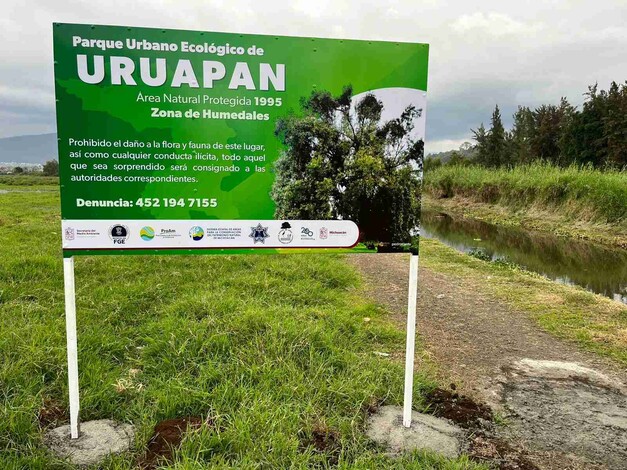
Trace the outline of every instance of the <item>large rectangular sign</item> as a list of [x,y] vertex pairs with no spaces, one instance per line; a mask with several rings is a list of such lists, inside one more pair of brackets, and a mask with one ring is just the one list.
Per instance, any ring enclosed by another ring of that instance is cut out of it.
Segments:
[[418,225],[419,196],[426,104],[428,46],[423,44],[251,35],[90,25],[54,24],[54,50],[64,255],[139,250],[149,254],[161,250],[229,250],[302,248],[352,248],[362,241],[403,242]]

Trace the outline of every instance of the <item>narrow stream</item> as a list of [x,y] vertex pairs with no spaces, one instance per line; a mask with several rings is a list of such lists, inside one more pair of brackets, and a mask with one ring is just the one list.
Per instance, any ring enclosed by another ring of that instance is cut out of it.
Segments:
[[627,250],[615,249],[584,241],[568,239],[537,232],[532,232],[514,228],[498,226],[474,219],[456,218],[437,212],[423,211],[421,219],[422,223],[422,236],[437,239],[449,246],[466,253],[479,252],[493,260],[502,259],[516,264],[530,271],[539,273],[559,283],[581,286],[590,291],[604,295],[617,301],[627,304]]

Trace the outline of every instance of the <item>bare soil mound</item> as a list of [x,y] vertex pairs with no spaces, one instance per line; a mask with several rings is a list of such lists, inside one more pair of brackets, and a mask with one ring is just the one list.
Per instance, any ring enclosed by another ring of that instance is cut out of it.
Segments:
[[155,426],[153,435],[148,444],[148,448],[146,453],[137,465],[143,470],[153,470],[159,467],[161,463],[168,462],[172,462],[174,451],[179,448],[186,432],[194,429],[198,429],[203,423],[202,419],[198,417],[186,417],[166,420],[159,423]]

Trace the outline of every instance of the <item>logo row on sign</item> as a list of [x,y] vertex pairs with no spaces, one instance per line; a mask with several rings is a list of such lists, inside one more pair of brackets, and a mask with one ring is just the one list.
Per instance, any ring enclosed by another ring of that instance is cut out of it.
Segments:
[[326,248],[348,248],[354,246],[359,238],[359,230],[353,222],[340,220],[308,221],[277,221],[273,220],[261,221],[231,220],[191,221],[124,221],[118,222],[98,220],[63,220],[63,249],[134,249],[219,248],[315,247]]
[[[161,229],[159,234],[156,233],[154,228],[147,225],[140,229],[139,235],[142,240],[149,242],[160,236],[169,238],[172,237],[180,236],[175,229]],[[130,238],[130,231],[127,226],[118,224],[111,227],[108,234],[115,244],[124,244]],[[250,233],[248,236],[253,239],[255,243],[265,244],[267,238],[270,238],[268,227],[264,227],[262,223],[258,223],[255,227],[250,227]],[[284,244],[290,244],[294,240],[294,236],[291,224],[284,221],[278,234],[278,240]],[[195,241],[199,241],[203,239],[205,235],[205,230],[200,226],[194,226],[189,229],[188,236]],[[308,227],[304,226],[300,228],[300,235],[302,239],[311,240],[315,240],[317,235]],[[329,234],[329,230],[325,227],[321,227],[318,232],[318,238],[323,240],[328,238]],[[65,233],[65,240],[75,240],[75,230],[69,226]],[[241,231],[237,230],[225,230],[219,231],[228,238],[231,238],[231,235]]]

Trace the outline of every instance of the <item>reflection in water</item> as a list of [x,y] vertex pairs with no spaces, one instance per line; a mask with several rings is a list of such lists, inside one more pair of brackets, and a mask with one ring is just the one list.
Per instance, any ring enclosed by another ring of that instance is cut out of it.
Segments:
[[627,250],[607,248],[590,242],[568,239],[514,228],[497,226],[473,219],[453,218],[445,214],[423,211],[421,218],[423,237],[437,239],[458,250],[467,253],[474,250],[480,250],[493,259],[503,259],[517,264],[528,270],[542,274],[560,283],[577,285],[627,304]]

